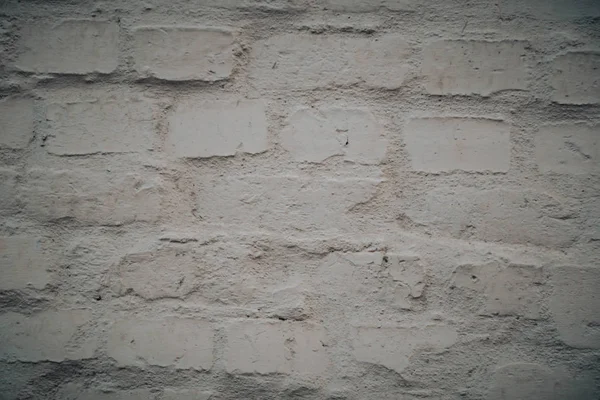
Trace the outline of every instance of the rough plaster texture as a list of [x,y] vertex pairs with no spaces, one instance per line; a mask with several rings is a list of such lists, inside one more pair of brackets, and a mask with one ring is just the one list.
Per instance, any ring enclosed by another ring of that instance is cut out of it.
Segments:
[[417,1],[413,0],[215,0],[77,1],[4,0],[0,4],[0,400],[235,400],[239,399],[386,400],[598,400],[600,396],[600,3],[596,0]]

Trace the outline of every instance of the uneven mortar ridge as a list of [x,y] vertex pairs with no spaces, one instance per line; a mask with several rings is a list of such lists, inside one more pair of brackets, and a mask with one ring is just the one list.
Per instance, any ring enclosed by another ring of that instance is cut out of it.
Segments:
[[1,0],[0,17],[0,400],[596,400],[600,399],[600,0]]

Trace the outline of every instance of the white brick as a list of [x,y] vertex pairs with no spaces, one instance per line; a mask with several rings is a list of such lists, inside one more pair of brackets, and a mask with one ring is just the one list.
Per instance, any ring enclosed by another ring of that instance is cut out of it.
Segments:
[[428,325],[419,328],[397,327],[358,327],[353,336],[353,354],[357,361],[377,364],[401,373],[409,366],[411,355],[420,350],[441,351],[453,345],[457,340],[457,333],[453,327],[441,325]]
[[250,79],[257,87],[290,90],[337,86],[349,86],[363,83],[367,86],[391,89],[400,87],[404,81],[409,69],[407,62],[410,52],[409,44],[398,36],[388,35],[377,38],[350,38],[334,35],[310,35],[286,34],[257,42],[253,47],[250,65]]
[[153,392],[148,389],[118,390],[87,389],[83,385],[72,383],[68,383],[59,390],[56,398],[63,400],[158,400],[158,392]]
[[214,333],[209,323],[200,320],[173,318],[168,318],[161,320],[142,320],[133,318],[114,323],[110,332],[107,345],[108,356],[112,358],[121,366],[129,365],[142,367],[146,365],[166,366],[172,366],[178,369],[210,370],[213,363],[213,341]]
[[513,363],[501,367],[494,371],[488,399],[493,400],[560,400],[557,394],[557,390],[559,383],[555,378],[551,370],[538,364],[526,363]]
[[24,71],[47,73],[84,74],[94,72],[109,73],[115,70],[118,64],[118,46],[119,28],[117,24],[105,21],[79,20],[66,20],[56,25],[40,24],[25,26],[21,32],[20,52],[16,64],[17,68]]
[[[483,304],[480,315],[511,315],[522,316],[529,319],[539,319],[543,296],[538,287],[545,282],[543,270],[539,267],[526,265],[511,265],[504,267],[496,263],[490,263],[481,265],[461,265],[454,271],[451,282],[453,288],[465,289],[469,290],[466,301],[473,301],[473,297],[480,300]],[[474,297],[472,292],[479,293]]]
[[367,12],[376,11],[380,9],[386,9],[392,11],[413,11],[415,3],[411,0],[325,0],[324,3],[327,8],[333,10],[347,12]]
[[180,298],[188,294],[197,287],[196,277],[200,270],[197,265],[198,261],[191,253],[176,249],[165,249],[157,252],[151,252],[132,254],[125,257],[119,264],[111,281],[111,285],[116,292],[121,295],[132,292],[146,299],[171,298]]
[[600,173],[600,125],[591,126],[584,123],[574,124],[546,125],[541,127],[535,138],[535,158],[540,171],[544,173],[579,174]]
[[236,152],[259,153],[267,150],[267,126],[264,102],[256,100],[242,100],[235,102],[218,101],[208,102],[192,98],[180,102],[174,111],[169,117],[169,134],[166,146],[167,150],[178,157],[197,158],[220,156],[233,156]]
[[525,189],[514,190],[508,189],[476,190],[472,188],[459,186],[454,188],[436,188],[425,195],[424,204],[410,204],[406,213],[414,222],[428,226],[457,238],[520,244],[530,244],[551,247],[569,247],[578,237],[580,232],[577,226],[566,218],[572,214],[572,210],[565,206],[562,201],[549,194]]
[[454,170],[475,171],[507,172],[510,166],[510,126],[501,121],[488,119],[474,118],[426,118],[409,120],[404,132],[404,141],[411,160],[412,169],[435,173]]
[[553,270],[551,280],[553,287],[553,291],[550,301],[550,310],[562,341],[569,346],[577,348],[585,348],[600,349],[600,298],[598,290],[600,286],[600,269],[596,267],[575,267],[565,266]]
[[48,361],[59,362],[66,360],[74,360],[92,358],[97,346],[97,338],[91,333],[84,333],[83,326],[92,320],[92,313],[87,310],[66,310],[64,311],[47,311],[31,315],[26,315],[9,312],[0,315],[0,360],[12,361],[16,360],[28,362]]
[[316,377],[325,372],[329,367],[329,362],[323,344],[326,340],[324,331],[321,327],[306,323],[290,323],[266,321],[244,321],[231,324],[227,330],[227,346],[225,350],[225,358],[226,370],[231,373],[248,374],[293,374],[297,376],[309,376]]
[[294,176],[277,176],[273,177],[257,176],[248,176],[244,177],[223,177],[216,181],[200,179],[198,187],[198,202],[197,213],[207,222],[217,222],[238,227],[245,226],[250,229],[261,228],[284,230],[290,229],[307,231],[338,230],[348,229],[352,224],[352,218],[347,214],[355,205],[369,200],[376,194],[377,186],[382,181],[375,179],[311,179]]
[[135,172],[91,170],[56,170],[35,168],[28,172],[26,184],[21,190],[25,211],[33,217],[45,221],[50,221],[65,218],[74,218],[80,222],[105,225],[118,225],[138,221],[149,222],[158,220],[160,212],[159,183],[157,177],[143,177]]
[[387,255],[386,256],[387,261],[386,263],[387,269],[389,274],[394,281],[399,282],[408,289],[407,294],[408,295],[413,298],[418,298],[422,296],[426,283],[426,275],[421,260],[416,256],[412,256],[392,253]]
[[0,101],[0,148],[22,149],[26,147],[33,138],[34,130],[33,100],[28,98],[7,98]]
[[600,70],[600,53],[571,52],[558,57],[554,61],[554,69],[551,81],[553,90],[552,100],[559,103],[570,104],[595,104],[600,102],[600,75],[598,71]]
[[51,262],[48,256],[44,254],[41,241],[37,239],[28,237],[0,237],[0,269],[2,276],[0,283],[0,289],[4,290],[11,289],[20,289],[30,286],[39,289],[43,288],[50,282],[50,275],[47,269],[52,266]]
[[296,161],[321,162],[332,156],[343,155],[345,160],[366,164],[375,164],[380,162],[385,155],[387,143],[382,128],[370,112],[357,109],[325,109],[315,112],[307,108],[296,112],[291,116],[281,134],[281,145],[289,152]]
[[46,107],[46,148],[50,153],[58,155],[81,155],[99,153],[109,153],[138,152],[153,149],[155,141],[155,121],[154,116],[158,114],[158,108],[148,99],[142,95],[126,92],[108,93],[96,94],[84,98],[80,95],[74,96],[62,102],[50,102]]
[[165,389],[161,400],[210,400],[213,394],[213,392],[196,389],[187,389],[179,390],[169,389]]
[[426,89],[429,93],[440,95],[453,94],[457,95],[478,94],[484,96],[488,96],[493,93],[505,90],[526,90],[528,81],[528,69],[524,60],[528,52],[526,43],[518,41],[489,42],[485,41],[438,41],[425,46],[422,72],[426,79]]
[[232,33],[226,30],[192,27],[171,26],[167,27],[140,27],[134,30],[134,58],[136,70],[140,73],[166,80],[174,80],[178,81],[189,80],[216,81],[228,78],[231,74],[234,66],[235,39]]

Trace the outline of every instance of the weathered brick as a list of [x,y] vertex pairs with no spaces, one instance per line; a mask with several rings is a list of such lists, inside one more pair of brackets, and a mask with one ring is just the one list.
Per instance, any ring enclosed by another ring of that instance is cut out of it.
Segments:
[[105,225],[119,225],[136,221],[156,221],[160,213],[159,182],[155,176],[143,177],[135,172],[91,170],[53,170],[35,168],[28,172],[25,186],[21,190],[26,213],[41,220],[49,221],[67,218],[73,218],[81,222]]
[[68,383],[59,390],[56,398],[63,400],[155,400],[159,399],[159,393],[146,389],[118,390],[106,390],[85,388],[82,384]]
[[179,102],[174,111],[169,117],[169,133],[166,146],[167,150],[178,157],[193,158],[198,158],[218,156],[233,156],[236,152],[259,153],[267,150],[268,145],[267,136],[267,125],[264,102],[256,100],[242,100],[235,102],[220,101],[208,102],[193,98]]
[[26,147],[33,138],[34,130],[33,100],[28,98],[7,98],[0,101],[0,148],[22,149]]
[[250,374],[292,374],[300,376],[320,376],[329,366],[328,358],[322,344],[326,340],[324,331],[321,327],[306,323],[290,323],[267,321],[244,321],[231,324],[227,330],[227,346],[225,350],[225,362],[227,371],[231,373]]
[[0,237],[0,268],[2,275],[0,282],[0,289],[4,290],[9,289],[18,289],[30,286],[39,289],[43,288],[50,282],[50,275],[47,268],[52,266],[48,255],[44,254],[41,241],[37,239],[29,237]]
[[[496,263],[490,263],[481,265],[473,265],[467,264],[459,266],[453,273],[451,284],[452,288],[468,289],[469,291],[479,293],[483,306],[480,311],[480,315],[511,315],[522,316],[529,319],[539,319],[543,296],[538,287],[545,282],[542,268],[529,265],[509,265],[504,267]],[[473,301],[473,295],[469,292],[467,301]]]
[[110,92],[87,95],[83,93],[61,102],[51,101],[46,107],[46,126],[43,132],[46,138],[46,148],[50,153],[58,155],[81,155],[99,153],[111,153],[136,152],[153,149],[155,141],[155,123],[154,116],[158,114],[158,107],[142,95],[120,91],[115,93]]
[[413,255],[406,255],[391,253],[385,256],[387,270],[389,274],[394,281],[398,282],[407,289],[406,297],[418,298],[422,296],[426,283],[426,275],[422,263],[418,257]]
[[407,62],[410,52],[409,44],[397,35],[388,35],[376,38],[350,38],[334,35],[307,35],[287,34],[260,41],[253,46],[250,65],[250,78],[257,87],[289,90],[362,84],[372,87],[378,87],[391,89],[400,87],[404,81],[409,69]]
[[392,11],[413,11],[415,4],[413,1],[409,0],[325,0],[324,3],[327,8],[333,10],[347,12],[365,12],[376,11],[380,9],[386,9]]
[[160,400],[210,400],[214,392],[197,389],[187,389],[179,390],[169,389],[165,389],[163,394]]
[[541,127],[535,138],[535,158],[540,171],[544,173],[577,174],[600,173],[600,125],[591,126],[584,123],[572,124],[546,125]]
[[411,355],[420,350],[441,351],[453,345],[457,340],[457,333],[453,327],[442,325],[429,325],[421,327],[357,327],[353,336],[353,353],[357,361],[381,365],[400,373],[409,366]]
[[516,400],[559,400],[557,389],[559,383],[553,375],[552,371],[546,367],[537,364],[529,363],[514,363],[500,367],[494,371],[488,399],[493,400],[503,400],[507,399]]
[[180,369],[210,370],[213,363],[213,342],[214,332],[210,324],[200,320],[176,318],[168,318],[160,320],[144,320],[132,318],[114,323],[109,334],[107,349],[108,355],[120,365],[125,366],[130,365],[142,367],[146,365],[171,366]]
[[482,171],[501,172],[507,172],[510,166],[510,126],[502,121],[479,118],[424,118],[410,120],[404,130],[404,142],[410,156],[412,168],[416,170],[435,173],[440,172],[458,170],[484,172]]
[[92,315],[90,311],[81,309],[77,310],[47,311],[32,315],[26,315],[9,312],[0,315],[0,359],[11,361],[17,360],[29,362],[48,361],[60,362],[66,360],[74,360],[92,358],[97,346],[97,338],[90,332],[84,333],[83,326],[92,320]]
[[231,75],[234,65],[235,38],[232,32],[225,30],[193,27],[171,26],[169,27],[139,27],[134,30],[134,54],[135,68],[140,73],[162,79],[179,81],[187,80],[216,81],[226,79]]
[[18,198],[18,179],[20,175],[17,173],[15,169],[9,168],[0,168],[0,213],[8,213],[16,211],[18,204],[17,200]]
[[495,189],[489,190],[479,190],[467,187],[458,187],[454,188],[436,188],[425,195],[424,204],[411,204],[406,213],[415,222],[429,226],[454,237],[519,244],[530,244],[551,247],[567,247],[577,239],[580,233],[578,227],[570,221],[574,211],[565,205],[562,201],[547,193],[530,190]]
[[119,28],[117,24],[106,21],[80,20],[66,20],[56,25],[44,24],[26,25],[21,32],[20,52],[15,67],[23,71],[47,73],[83,74],[96,72],[103,73],[110,73],[118,67],[118,46]]
[[526,90],[528,86],[528,70],[525,60],[528,52],[526,43],[519,41],[502,41],[498,42],[453,40],[455,41],[440,41],[434,42],[425,47],[422,72],[426,79],[425,87],[429,93],[440,95],[452,94],[459,95],[478,94],[484,96],[488,96],[493,93],[505,90]]
[[311,179],[294,176],[247,176],[245,177],[223,177],[216,181],[202,179],[198,186],[198,203],[197,212],[206,222],[217,222],[238,227],[248,225],[253,228],[309,230],[338,230],[350,227],[353,219],[346,214],[354,205],[367,201],[375,195],[380,179]]
[[306,3],[302,0],[202,0],[202,6],[229,9],[272,11],[289,11],[302,10],[306,9]]
[[554,61],[554,71],[551,80],[553,90],[552,100],[559,103],[570,104],[595,104],[600,102],[600,77],[598,72],[600,69],[600,53],[571,52],[557,57]]
[[297,161],[320,162],[332,156],[343,155],[345,160],[367,164],[375,164],[380,162],[385,155],[387,143],[382,128],[370,112],[357,109],[326,109],[314,112],[310,109],[301,109],[291,116],[281,134],[281,144]]
[[600,349],[600,297],[598,291],[600,284],[600,269],[596,267],[589,267],[585,268],[572,266],[558,267],[552,271],[551,280],[553,287],[553,291],[549,304],[552,315],[562,341],[571,347]]

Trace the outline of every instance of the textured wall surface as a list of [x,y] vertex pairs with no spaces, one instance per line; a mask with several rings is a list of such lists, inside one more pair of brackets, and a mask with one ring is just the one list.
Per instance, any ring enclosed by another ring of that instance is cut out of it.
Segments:
[[165,400],[301,399],[395,400],[598,400],[600,396],[600,8],[599,0],[105,0],[3,0],[0,11],[0,399]]

